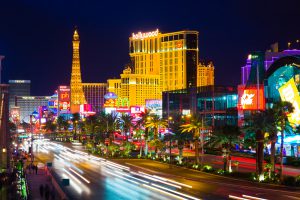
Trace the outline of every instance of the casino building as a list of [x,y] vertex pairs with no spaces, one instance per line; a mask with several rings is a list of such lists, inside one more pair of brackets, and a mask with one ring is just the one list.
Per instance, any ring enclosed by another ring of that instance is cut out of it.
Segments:
[[[270,50],[264,53],[262,52],[253,52],[248,56],[247,63],[242,69],[241,85],[239,85],[239,95],[238,112],[239,124],[242,125],[244,119],[254,111],[272,108],[274,104],[280,101],[287,101],[292,103],[295,109],[293,113],[287,118],[293,128],[300,125],[300,98],[299,94],[300,84],[300,50],[296,49],[289,49],[281,51],[278,51],[278,45],[274,44]],[[300,139],[299,135],[295,135],[294,130],[291,128],[284,131],[285,138],[284,139],[284,155],[289,156],[293,156],[300,157]],[[279,149],[281,133],[279,132],[277,141],[279,141],[276,145],[278,152]]]
[[[198,39],[198,31],[187,31],[187,30],[169,33],[161,33],[158,29],[154,31],[146,33],[139,32],[129,37],[129,53],[131,61],[131,64],[126,66],[119,79],[108,79],[108,91],[113,92],[122,98],[128,98],[131,106],[140,105],[144,106],[147,99],[155,99],[162,100],[162,91],[180,90],[199,85],[213,85],[212,80],[215,78],[207,78],[207,75],[213,75],[213,73],[207,73],[206,66],[202,64],[200,66],[198,60],[199,56]],[[211,64],[208,71],[214,70],[214,68]],[[203,78],[205,81],[196,81]]]

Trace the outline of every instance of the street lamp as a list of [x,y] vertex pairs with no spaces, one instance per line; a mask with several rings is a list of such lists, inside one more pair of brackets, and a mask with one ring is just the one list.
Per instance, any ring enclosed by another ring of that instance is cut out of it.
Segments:
[[171,133],[169,129],[170,129],[170,121],[173,119],[170,115],[168,118],[168,127],[167,131],[169,136],[170,141],[169,142],[169,156],[170,160],[169,161],[171,165],[171,157],[172,143]]

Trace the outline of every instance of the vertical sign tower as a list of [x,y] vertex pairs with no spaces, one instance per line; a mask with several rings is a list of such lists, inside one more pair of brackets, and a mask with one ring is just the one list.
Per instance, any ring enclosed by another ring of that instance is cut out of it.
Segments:
[[79,42],[80,44],[79,35],[76,27],[74,32],[73,39],[73,53],[72,66],[71,81],[70,85],[71,89],[71,113],[75,113],[80,111],[80,104],[86,104],[86,102],[83,90],[81,76],[80,64],[79,49]]

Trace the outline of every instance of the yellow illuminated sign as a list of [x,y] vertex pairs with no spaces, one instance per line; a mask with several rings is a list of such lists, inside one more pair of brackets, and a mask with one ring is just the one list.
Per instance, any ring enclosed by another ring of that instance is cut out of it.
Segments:
[[300,97],[293,77],[288,82],[279,88],[279,91],[282,101],[286,101],[291,102],[294,108],[294,112],[289,115],[288,118],[289,122],[293,123],[294,124],[300,124]]

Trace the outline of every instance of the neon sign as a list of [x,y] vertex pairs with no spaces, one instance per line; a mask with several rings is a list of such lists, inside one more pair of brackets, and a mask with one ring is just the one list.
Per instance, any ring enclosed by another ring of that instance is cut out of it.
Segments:
[[294,108],[294,112],[289,115],[288,118],[289,121],[294,124],[300,124],[300,97],[298,93],[298,90],[296,86],[295,82],[293,78],[292,77],[289,81],[279,88],[279,91],[282,101],[286,101],[291,102]]
[[154,31],[144,33],[140,32],[139,32],[136,34],[132,33],[132,38],[135,40],[139,39],[143,40],[143,39],[151,37],[155,37],[158,36],[159,30],[157,29]]
[[252,87],[245,89],[245,87],[240,87],[239,90],[239,103],[238,108],[244,110],[264,110],[265,108],[265,104],[264,91],[262,86],[260,86],[257,93],[257,89],[256,87]]

